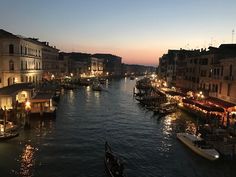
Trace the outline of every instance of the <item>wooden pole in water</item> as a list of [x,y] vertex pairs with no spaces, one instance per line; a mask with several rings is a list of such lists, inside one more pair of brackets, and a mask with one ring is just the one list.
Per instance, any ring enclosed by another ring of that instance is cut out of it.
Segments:
[[5,133],[6,129],[6,125],[7,117],[7,113],[6,106],[4,106],[4,128],[3,132]]

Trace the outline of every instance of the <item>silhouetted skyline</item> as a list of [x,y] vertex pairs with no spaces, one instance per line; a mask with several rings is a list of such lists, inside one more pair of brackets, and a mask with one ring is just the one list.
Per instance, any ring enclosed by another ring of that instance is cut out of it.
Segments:
[[232,39],[232,31],[235,27],[236,11],[236,2],[232,0],[220,1],[222,0],[201,0],[197,1],[191,0],[168,0],[164,1],[160,0],[102,0],[96,1],[90,0],[86,1],[82,0],[52,0],[48,1],[44,0],[19,1],[15,0],[2,0],[0,3],[0,14],[1,28],[13,33],[27,36],[28,37],[36,37],[42,40],[49,41],[52,45],[56,45],[60,50],[68,52],[73,51],[96,53],[110,53],[124,57],[122,62],[129,63],[152,65],[156,65],[159,57],[169,49],[176,48],[174,49],[184,48],[188,49],[195,48],[202,48],[207,47],[211,44],[217,46],[222,43],[231,43]]

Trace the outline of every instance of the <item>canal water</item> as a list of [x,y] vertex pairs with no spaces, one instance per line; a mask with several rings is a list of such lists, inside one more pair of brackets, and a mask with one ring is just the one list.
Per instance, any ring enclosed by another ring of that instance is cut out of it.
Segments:
[[22,130],[20,136],[9,141],[0,143],[0,177],[6,177],[10,176],[15,177],[105,177],[104,158],[104,146],[105,140],[109,142],[113,149],[121,158],[125,164],[125,171],[128,177],[232,177],[236,176],[235,162],[222,160],[211,162],[204,159],[196,155],[179,142],[176,138],[176,132],[187,129],[191,131],[195,129],[194,119],[188,115],[180,111],[171,115],[161,118],[154,116],[152,112],[149,112],[137,103],[132,94],[135,81],[127,79],[111,80],[104,86],[105,90],[101,92],[93,92],[90,87],[82,87],[76,90],[66,91],[62,94],[61,100],[58,107],[57,118],[55,121],[31,121],[31,129],[26,131]]

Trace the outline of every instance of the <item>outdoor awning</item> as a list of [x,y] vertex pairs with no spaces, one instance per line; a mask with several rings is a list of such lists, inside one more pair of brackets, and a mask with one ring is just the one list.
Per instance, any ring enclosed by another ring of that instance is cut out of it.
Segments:
[[235,107],[236,105],[232,103],[221,100],[217,98],[211,97],[210,97],[206,99],[206,101],[211,102],[211,103],[223,108],[226,109],[233,107]]
[[197,106],[199,108],[209,112],[223,112],[225,111],[224,108],[212,105],[208,105],[206,102],[202,102],[190,99],[183,99],[183,101],[182,99],[183,103],[191,104]]
[[51,93],[38,93],[36,96],[31,99],[31,102],[34,103],[47,102],[51,100],[53,96],[53,94]]

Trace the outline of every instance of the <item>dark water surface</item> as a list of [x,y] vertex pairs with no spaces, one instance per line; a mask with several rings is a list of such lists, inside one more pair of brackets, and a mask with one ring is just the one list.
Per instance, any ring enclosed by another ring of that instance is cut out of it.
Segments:
[[21,132],[20,136],[9,141],[0,143],[0,177],[16,176],[23,177],[106,177],[104,170],[104,142],[108,140],[114,151],[118,153],[125,163],[125,171],[128,177],[236,177],[236,162],[224,161],[210,162],[196,155],[179,142],[175,137],[176,132],[186,128],[191,130],[195,128],[192,117],[184,113],[179,112],[160,119],[144,109],[133,99],[132,92],[135,82],[127,79],[109,81],[109,85],[106,85],[106,91],[100,92],[94,92],[88,87],[81,87],[80,89],[72,91],[67,91],[62,95],[57,114],[57,120],[44,122],[36,121],[31,122],[31,130]]

